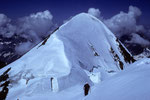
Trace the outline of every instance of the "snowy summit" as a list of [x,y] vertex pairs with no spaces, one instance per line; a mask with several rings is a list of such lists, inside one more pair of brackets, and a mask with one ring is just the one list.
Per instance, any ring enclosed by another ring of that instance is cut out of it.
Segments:
[[[121,77],[122,74],[116,74],[121,73],[126,74],[127,71],[133,69],[128,67],[138,66],[135,64],[131,64],[136,61],[129,52],[124,46],[105,25],[99,20],[91,15],[84,13],[82,13],[77,15],[54,31],[52,35],[50,35],[43,41],[24,55],[19,59],[0,70],[0,92],[3,96],[2,99],[11,100],[47,100],[81,100],[85,99],[94,100],[121,100],[122,93],[121,95],[118,95],[118,98],[112,99],[107,97],[107,93],[112,94],[120,90],[111,91],[108,86],[112,87],[117,85],[114,84],[116,83],[110,84],[119,78],[112,78],[116,76]],[[90,92],[88,96],[84,96],[84,84],[88,83],[90,87]],[[132,100],[135,98],[130,99],[130,90],[127,97],[123,100]],[[106,88],[102,96],[98,94],[104,91],[102,90]],[[124,89],[129,86],[126,82]],[[146,58],[144,65],[148,61]],[[127,74],[127,81],[129,76]],[[118,86],[120,81],[117,82]],[[121,88],[122,87],[118,88],[122,91]],[[142,100],[137,98],[136,100]],[[148,100],[147,98],[143,100]],[[107,79],[111,79],[110,81]],[[120,71],[125,70],[126,71]]]

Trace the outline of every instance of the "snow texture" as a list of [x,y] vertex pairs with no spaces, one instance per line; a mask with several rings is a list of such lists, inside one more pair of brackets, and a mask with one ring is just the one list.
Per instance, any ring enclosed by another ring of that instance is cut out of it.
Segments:
[[133,64],[131,64],[128,68],[114,76],[101,83],[95,87],[94,88],[92,93],[88,96],[86,100],[148,100],[150,99],[150,95],[149,94],[150,90],[149,86],[150,82],[149,75],[150,77],[150,59],[143,59],[138,61]]

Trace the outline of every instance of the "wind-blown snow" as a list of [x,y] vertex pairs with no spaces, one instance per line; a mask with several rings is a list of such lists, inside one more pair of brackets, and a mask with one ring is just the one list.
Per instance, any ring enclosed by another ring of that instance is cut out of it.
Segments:
[[[86,13],[82,13],[72,18],[70,21],[69,21],[57,29],[51,36],[35,47],[18,60],[12,63],[1,70],[0,73],[1,74],[9,68],[11,67],[11,70],[8,72],[10,81],[9,91],[7,99],[19,99],[23,100],[23,99],[27,100],[28,99],[32,100],[36,98],[47,99],[47,98],[55,100],[64,98],[64,100],[71,100],[76,99],[80,100],[83,96],[83,86],[87,81],[91,86],[102,81],[103,81],[110,76],[116,73],[121,69],[119,64],[122,64],[122,67],[126,67],[128,65],[125,60],[121,50],[119,46],[120,45],[116,38],[113,34],[101,21],[94,17]],[[50,91],[55,90],[55,92],[59,92],[57,94]],[[51,81],[52,77],[53,79],[52,83]],[[69,90],[71,88],[74,90]],[[28,97],[31,96],[31,98]]]

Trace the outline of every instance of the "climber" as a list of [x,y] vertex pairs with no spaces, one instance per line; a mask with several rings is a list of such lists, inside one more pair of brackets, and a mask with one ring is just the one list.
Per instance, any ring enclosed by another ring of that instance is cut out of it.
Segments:
[[53,82],[53,77],[51,77],[50,81],[51,79],[51,91],[53,91],[53,84],[52,80]]
[[90,86],[87,82],[84,86],[84,94],[85,96],[89,94],[88,93],[90,89]]

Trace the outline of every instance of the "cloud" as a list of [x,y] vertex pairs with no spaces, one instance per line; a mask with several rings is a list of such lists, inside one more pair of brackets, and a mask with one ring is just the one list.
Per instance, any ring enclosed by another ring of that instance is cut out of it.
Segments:
[[25,42],[21,44],[17,46],[16,46],[15,50],[17,54],[21,55],[28,51],[29,50],[33,47],[33,43],[29,42]]
[[17,26],[21,29],[16,33],[21,33],[26,32],[25,35],[34,36],[36,36],[32,34],[36,34],[38,37],[42,37],[48,34],[46,33],[51,30],[49,29],[52,27],[53,23],[52,21],[53,17],[51,13],[47,10],[43,12],[39,12],[35,14],[32,14],[29,16],[24,17],[19,19],[18,21],[19,25]]
[[[19,18],[17,22],[18,22],[17,27],[18,25],[18,29],[16,33],[22,37],[23,37],[28,40],[24,43],[16,47],[15,50],[19,52],[21,55],[23,51],[24,52],[26,52],[27,51],[36,44],[40,42],[41,40],[47,36],[52,29],[52,28],[54,25],[52,21],[53,17],[51,13],[47,10],[43,12],[39,12],[35,14],[31,14],[30,16],[22,17],[24,18]],[[23,49],[21,48],[25,48],[24,47],[28,49]]]
[[99,9],[93,8],[89,8],[88,10],[88,14],[92,15],[100,19],[101,19],[101,13]]
[[140,9],[136,7],[132,6],[129,6],[129,11],[128,12],[130,15],[133,14],[132,16],[136,17],[135,18],[139,16],[141,16],[142,13]]
[[121,36],[126,34],[130,34],[134,32],[138,32],[143,31],[145,30],[143,26],[141,25],[137,25],[137,21],[141,14],[142,13],[139,8],[133,6],[129,6],[129,10],[128,13],[126,13],[122,11],[118,14],[109,19],[104,20],[104,22],[109,29],[115,34],[119,37],[121,37]]
[[0,35],[4,36],[5,37],[9,38],[14,35],[14,34],[16,30],[16,26],[12,25],[11,21],[12,20],[5,15],[4,14],[0,14]]
[[129,6],[129,8],[128,12],[124,12],[122,11],[119,13],[113,16],[109,19],[105,19],[103,18],[99,9],[91,8],[89,8],[88,13],[98,18],[102,21],[103,21],[106,26],[120,39],[121,39],[121,37],[125,35],[130,37],[131,35],[131,40],[129,41],[126,40],[125,42],[128,43],[132,43],[130,44],[134,43],[139,44],[142,46],[150,46],[150,31],[147,30],[143,25],[139,25],[138,22],[140,17],[142,13],[140,9],[136,7],[132,6]]
[[10,22],[11,21],[6,15],[2,14],[0,14],[0,26],[2,26]]
[[25,16],[27,17],[19,18],[15,23],[17,24],[12,24],[12,23],[11,19],[6,16],[7,15],[1,14],[0,15],[0,35],[4,36],[2,37],[7,37],[9,38],[15,34],[34,38],[32,37],[38,36],[35,38],[37,38],[41,39],[39,38],[43,37],[48,34],[48,33],[53,25],[52,18],[53,20],[53,17],[51,13],[47,10],[43,12],[39,12],[35,14],[31,14],[30,16]]
[[120,37],[124,35],[138,32],[143,32],[144,34],[146,30],[145,29],[143,25],[138,25],[138,20],[142,13],[140,9],[136,7],[132,6],[129,6],[129,9],[127,13],[122,11],[120,13],[113,16],[109,19],[105,19],[103,18],[99,9],[91,8],[88,9],[88,13],[96,17],[105,23],[108,28],[118,37]]
[[[28,16],[23,17],[16,20],[12,20],[5,15],[4,14],[0,14],[0,35],[4,37],[5,38],[12,38],[15,34],[20,37],[24,37],[22,38],[26,39],[26,42],[16,46],[15,50],[19,52],[17,53],[24,54],[21,52],[25,52],[27,51],[32,47],[36,45],[38,43],[50,33],[54,27],[56,27],[52,20],[53,20],[53,15],[49,12],[51,11],[46,10],[46,11],[34,13]],[[22,49],[24,47],[27,49]]]
[[126,41],[126,43],[132,43],[141,44],[143,46],[149,46],[150,45],[150,41],[149,41],[145,39],[139,35],[135,33],[132,33],[132,39],[130,41]]

